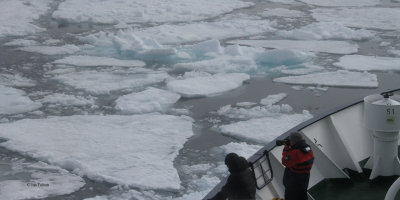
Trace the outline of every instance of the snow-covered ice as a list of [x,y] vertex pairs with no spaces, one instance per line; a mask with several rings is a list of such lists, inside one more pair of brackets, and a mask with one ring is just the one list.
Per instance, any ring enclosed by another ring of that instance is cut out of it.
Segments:
[[172,92],[151,87],[139,93],[134,93],[122,96],[117,99],[115,108],[125,113],[141,113],[160,112],[164,112],[180,99],[180,95]]
[[276,30],[271,26],[275,24],[265,19],[254,19],[236,18],[236,20],[234,15],[233,19],[224,19],[213,22],[200,22],[187,24],[171,25],[167,24],[137,31],[133,33],[140,37],[150,37],[162,44],[184,43],[202,41],[210,39],[224,39],[259,34],[267,32],[271,32]]
[[227,42],[230,44],[235,44],[251,46],[256,47],[273,48],[278,49],[287,49],[304,51],[317,52],[322,52],[336,54],[347,54],[356,53],[358,50],[358,46],[359,45],[343,41],[329,41],[301,40],[235,40]]
[[131,89],[140,88],[148,85],[162,82],[170,76],[167,73],[162,71],[155,71],[147,69],[139,68],[133,68],[129,71],[103,71],[99,72],[95,71],[89,71],[73,72],[64,74],[56,75],[53,79],[65,84],[76,88],[77,89],[82,89],[95,94],[106,94],[115,91],[127,89]]
[[11,166],[14,173],[29,173],[30,179],[16,178],[18,179],[0,181],[0,196],[4,199],[10,200],[29,199],[40,199],[53,196],[69,194],[78,190],[86,184],[82,178],[56,166],[52,166],[42,162],[30,163],[14,159],[13,163],[17,163],[18,166]]
[[192,0],[172,0],[168,1],[158,0],[153,1],[141,0],[129,1],[131,0],[88,0],[84,2],[80,0],[70,0],[61,3],[58,8],[53,14],[53,17],[57,19],[61,19],[73,22],[91,22],[105,24],[132,23],[155,22],[165,22],[180,21],[185,22],[189,21],[206,19],[230,12],[235,9],[252,6],[253,3],[236,0],[206,0],[202,1]]
[[177,93],[185,97],[191,98],[194,97],[203,97],[214,96],[222,93],[228,91],[235,89],[241,86],[245,80],[251,79],[249,75],[242,73],[230,73],[228,74],[219,74],[203,76],[187,78],[182,80],[173,80],[168,82],[167,85],[168,89]]
[[235,119],[240,119],[245,120],[255,118],[270,117],[280,115],[283,113],[289,113],[293,111],[293,109],[290,105],[284,104],[282,105],[275,105],[257,106],[250,108],[241,108],[232,107],[231,105],[227,105],[222,107],[217,111],[218,115],[219,115]]
[[248,144],[244,142],[236,143],[238,142],[231,142],[231,143],[218,147],[218,149],[221,149],[225,155],[232,152],[237,154],[247,159],[263,147],[264,146],[258,145],[254,145]]
[[335,63],[334,64],[334,65],[348,70],[367,71],[400,71],[400,58],[384,57],[371,56],[355,55],[345,55],[339,59],[339,62]]
[[20,50],[29,52],[38,53],[46,55],[53,55],[72,54],[77,52],[81,50],[80,49],[78,46],[74,45],[66,45],[62,46],[30,46],[18,48]]
[[179,151],[188,138],[192,136],[192,119],[187,117],[178,117],[169,115],[151,114],[144,115],[122,116],[83,116],[53,117],[46,119],[25,119],[11,123],[0,124],[0,137],[8,140],[0,144],[4,147],[72,171],[77,174],[96,180],[149,189],[179,190],[180,186],[180,180],[173,162]]
[[260,144],[266,144],[293,127],[313,117],[308,111],[304,111],[300,114],[283,114],[273,117],[268,117],[246,120],[248,121],[242,121],[227,125],[220,126],[221,132],[225,134],[245,141],[254,142]]
[[74,56],[69,56],[55,61],[52,63],[59,64],[72,65],[76,66],[85,67],[106,66],[111,66],[130,67],[142,67],[146,65],[143,61],[135,60],[122,60],[114,58],[106,57],[90,56],[86,56],[72,55]]
[[365,72],[354,72],[342,70],[338,71],[330,72],[325,72],[296,76],[281,77],[273,80],[275,82],[294,84],[311,85],[331,86],[346,87],[374,88],[378,87],[377,75]]
[[266,8],[260,15],[260,16],[267,17],[284,17],[295,18],[302,17],[306,16],[306,13],[302,12],[302,11],[286,9],[287,8]]
[[0,37],[12,35],[18,35],[18,36],[30,34],[45,30],[32,23],[36,20],[41,16],[45,14],[50,9],[49,5],[51,1],[49,0],[32,0],[28,2],[21,0],[4,0],[0,2]]
[[37,109],[41,107],[43,105],[42,104],[38,102],[34,102],[28,97],[26,95],[24,91],[13,88],[0,85],[0,115],[3,114],[17,114],[32,111]]
[[368,39],[373,38],[375,34],[371,31],[360,29],[358,30],[346,27],[341,24],[333,22],[320,22],[318,23],[313,23],[298,29],[291,30],[287,31],[283,30],[277,32],[278,35],[289,39],[308,40],[327,40],[331,39],[336,40],[364,40]]
[[299,0],[307,4],[310,4],[320,6],[334,7],[353,6],[374,6],[380,4],[380,0],[350,0],[352,1],[344,0],[332,0],[328,1],[324,0]]
[[[372,8],[344,8],[328,9],[320,8],[312,10],[312,15],[317,21],[324,22],[334,22],[342,24],[346,26],[352,27],[365,28],[377,29],[392,30],[396,30],[400,29],[400,20],[394,20],[400,18],[400,9],[396,8]],[[347,2],[352,2],[351,0]]]
[[11,74],[0,74],[0,85],[6,86],[19,87],[34,87],[37,83],[36,81],[29,79],[18,74],[13,75]]
[[13,40],[4,44],[4,46],[36,46],[40,44],[38,42],[34,40],[22,39],[15,39],[17,40]]
[[280,93],[276,94],[269,95],[265,98],[261,99],[260,103],[263,105],[270,105],[275,104],[279,102],[288,96],[286,93]]
[[64,94],[59,93],[56,93],[49,95],[39,100],[37,100],[43,104],[53,104],[65,106],[78,106],[95,105],[95,99],[93,98],[86,98],[81,96],[77,96]]

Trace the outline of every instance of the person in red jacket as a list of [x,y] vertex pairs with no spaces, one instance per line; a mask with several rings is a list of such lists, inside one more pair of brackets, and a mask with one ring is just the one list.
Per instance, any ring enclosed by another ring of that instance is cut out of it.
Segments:
[[282,154],[282,164],[286,167],[284,173],[283,179],[283,183],[285,187],[285,200],[308,200],[307,193],[310,175],[310,171],[312,167],[314,159],[313,153],[311,148],[305,141],[302,136],[299,132],[293,132],[289,137],[290,144],[285,144]]

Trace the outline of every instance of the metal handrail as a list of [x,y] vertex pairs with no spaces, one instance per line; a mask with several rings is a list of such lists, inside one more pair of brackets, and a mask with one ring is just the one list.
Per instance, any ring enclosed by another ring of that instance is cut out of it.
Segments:
[[[261,156],[254,162],[249,162],[249,164],[253,173],[253,177],[256,184],[256,188],[259,190],[260,190],[270,183],[273,179],[273,172],[269,156],[269,152],[268,151],[264,151],[263,156]],[[264,169],[262,165],[263,162],[262,161],[260,162],[258,162],[264,158],[265,155],[265,159],[268,163],[268,165],[269,169],[265,170]],[[256,176],[256,170],[254,170],[258,168],[261,168],[261,175],[257,177]],[[258,180],[262,177],[264,181],[264,182],[262,185],[258,185]],[[269,172],[271,173],[270,177],[268,177],[265,175]],[[254,164],[259,163],[260,164],[255,167]]]

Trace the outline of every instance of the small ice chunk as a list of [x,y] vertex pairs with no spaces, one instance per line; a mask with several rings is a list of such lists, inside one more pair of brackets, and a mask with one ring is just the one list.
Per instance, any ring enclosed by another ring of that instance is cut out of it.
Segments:
[[128,71],[126,72],[107,72],[87,71],[75,72],[64,74],[56,75],[53,79],[76,88],[85,90],[91,93],[98,94],[107,94],[111,92],[125,89],[129,89],[140,88],[148,85],[162,82],[170,76],[166,72],[137,68],[132,68],[137,70],[137,72],[133,71],[133,72]]
[[245,120],[253,118],[271,117],[274,116],[281,115],[281,113],[289,113],[293,110],[292,107],[286,104],[282,104],[284,105],[276,105],[258,106],[250,108],[235,108],[230,105],[227,105],[222,107],[217,111],[218,115],[219,115],[235,119],[245,119]]
[[29,52],[38,53],[46,55],[53,55],[72,54],[77,52],[81,50],[80,49],[78,46],[74,45],[66,45],[62,46],[30,46],[18,48],[20,50]]
[[242,121],[227,125],[220,126],[221,132],[225,134],[245,141],[254,142],[260,144],[266,144],[273,140],[280,135],[291,129],[293,127],[313,117],[308,111],[304,111],[300,114],[283,114],[273,117],[267,117],[263,118],[251,119],[247,121]]
[[[400,18],[400,10],[397,8],[369,7],[371,8],[340,8],[332,9],[320,8],[312,10],[312,15],[317,21],[324,22],[334,22],[342,24],[346,26],[352,27],[365,28],[377,29],[390,30],[396,30],[400,29],[400,20],[396,20]],[[352,1],[346,1],[347,2],[354,2]],[[325,2],[330,2],[329,0]]]
[[151,87],[143,91],[138,93],[134,93],[122,96],[117,99],[115,108],[125,113],[135,113],[133,114],[141,113],[160,112],[164,112],[180,99],[180,95],[172,92]]
[[137,60],[123,60],[112,58],[107,57],[87,56],[69,56],[55,61],[52,63],[58,64],[62,64],[78,66],[83,67],[107,66],[111,66],[130,67],[144,67],[145,63],[141,61]]
[[292,4],[297,2],[294,0],[267,0],[270,2],[278,3],[287,4]]
[[43,105],[42,104],[38,102],[34,102],[28,97],[26,95],[24,91],[0,85],[0,115],[3,114],[16,114],[28,112],[35,110],[41,107]]
[[317,23],[313,23],[298,29],[287,31],[283,30],[278,32],[277,34],[283,37],[291,39],[306,40],[327,40],[331,39],[336,40],[364,40],[369,39],[374,37],[374,34],[370,31],[361,29],[357,30],[343,26],[344,25],[334,22],[319,22]]
[[256,47],[272,48],[279,49],[287,49],[304,51],[317,52],[321,52],[337,54],[347,54],[356,53],[358,50],[358,46],[359,45],[343,41],[317,41],[311,40],[307,41],[307,40],[303,41],[295,40],[234,40],[227,43],[232,44],[246,45]]
[[0,85],[18,87],[33,87],[37,85],[36,81],[29,79],[18,74],[14,75],[8,74],[0,74]]
[[286,93],[277,93],[279,94],[268,95],[266,98],[262,99],[261,99],[260,103],[263,105],[270,105],[275,104],[282,100],[288,96]]
[[43,104],[55,104],[65,106],[79,106],[94,105],[95,103],[94,99],[92,98],[88,99],[80,96],[68,95],[59,93],[55,93],[44,97],[45,98],[38,100]]
[[272,17],[270,16],[277,17],[285,17],[294,18],[305,17],[306,15],[307,14],[301,11],[295,10],[291,10],[284,8],[268,8],[264,10],[260,15],[264,17]]
[[236,103],[236,106],[241,107],[250,107],[255,105],[258,103],[252,102],[240,102]]
[[24,39],[15,39],[17,40],[13,40],[4,44],[4,46],[35,46],[39,44],[37,41]]
[[236,143],[238,142],[233,142],[219,147],[218,148],[223,150],[224,154],[232,153],[232,152],[237,154],[247,159],[249,158],[255,153],[263,147],[264,146],[258,145],[250,145],[244,142]]
[[180,190],[180,179],[174,165],[174,161],[187,139],[193,135],[192,128],[192,119],[188,117],[180,117],[168,115],[152,114],[144,115],[122,116],[101,116],[95,115],[59,117],[53,117],[45,119],[25,119],[10,123],[0,124],[0,137],[8,140],[0,145],[11,150],[26,154],[34,158],[56,165],[80,175],[99,181],[106,181],[112,183],[145,189]]
[[192,48],[194,52],[195,53],[199,56],[203,56],[209,53],[220,53],[222,50],[219,40],[215,39],[211,40],[209,40],[195,44]]
[[346,56],[341,57],[339,61],[339,62],[334,63],[334,65],[348,70],[367,71],[400,71],[400,58],[384,57],[371,56],[355,55],[344,55]]
[[292,76],[277,78],[272,81],[276,82],[293,84],[312,85],[330,86],[347,87],[373,88],[378,87],[377,75],[365,72],[353,72],[342,70],[333,72],[324,72],[305,75],[297,76]]
[[232,73],[228,74],[217,74],[208,76],[204,76],[189,78],[182,80],[174,80],[167,82],[167,88],[179,94],[180,94],[184,97],[192,98],[193,97],[204,97],[217,95],[222,93],[228,91],[235,89],[241,86],[245,80],[251,79],[249,75],[242,73]]
[[299,0],[307,4],[310,4],[320,6],[334,7],[353,6],[374,6],[380,4],[380,0],[350,0],[352,1],[344,0],[332,0],[328,1],[324,0]]

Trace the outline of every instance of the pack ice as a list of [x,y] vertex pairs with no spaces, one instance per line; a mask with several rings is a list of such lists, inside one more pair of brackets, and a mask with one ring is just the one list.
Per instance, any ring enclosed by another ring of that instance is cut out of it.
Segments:
[[0,145],[6,148],[61,167],[72,171],[76,174],[96,180],[141,188],[175,190],[180,189],[180,180],[173,162],[179,151],[188,138],[192,136],[192,119],[187,117],[178,117],[169,115],[151,114],[144,115],[122,116],[83,116],[53,117],[46,119],[27,119],[5,124],[0,124],[0,137],[8,140]]
[[21,90],[13,88],[0,85],[0,115],[5,114],[16,114],[33,111],[41,107],[42,105],[43,104],[37,102],[33,102],[28,96],[26,96],[25,92]]

